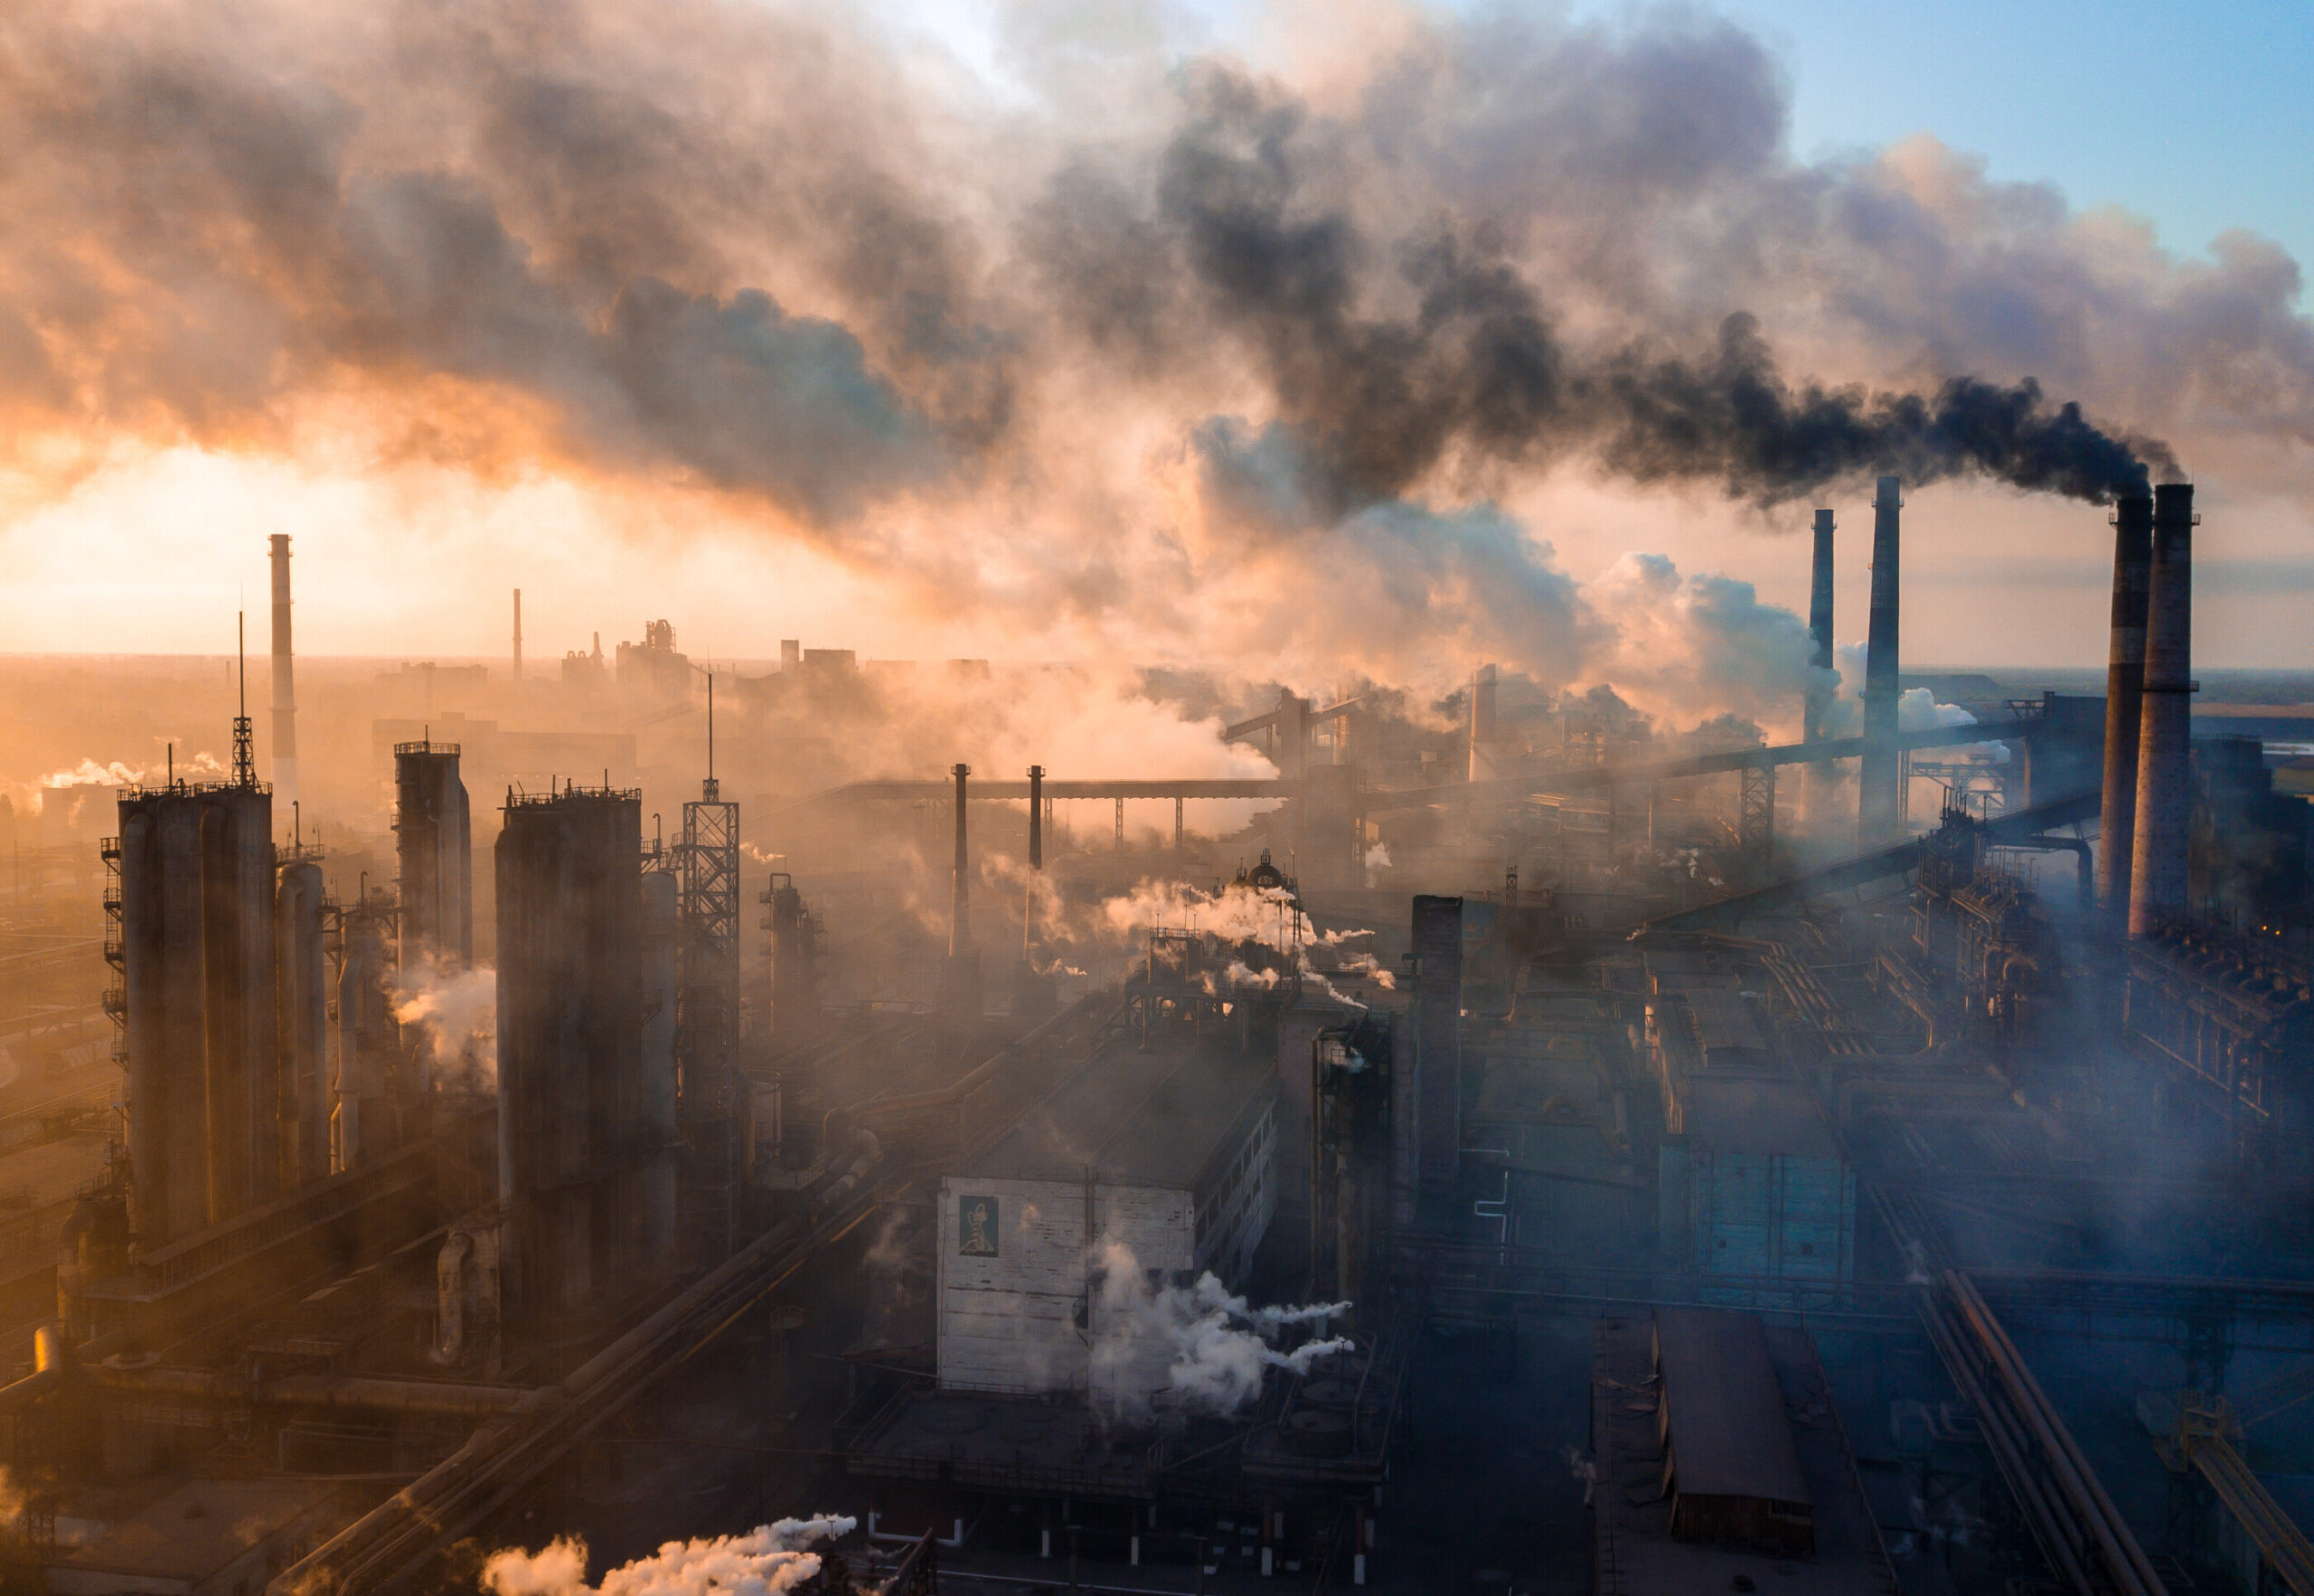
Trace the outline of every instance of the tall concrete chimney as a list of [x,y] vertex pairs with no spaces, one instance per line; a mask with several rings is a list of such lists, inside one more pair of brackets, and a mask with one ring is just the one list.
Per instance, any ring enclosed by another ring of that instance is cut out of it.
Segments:
[[1834,633],[1835,517],[1831,508],[1818,508],[1814,514],[1810,622],[1811,674],[1804,703],[1804,738],[1810,742],[1822,738],[1831,688],[1829,673],[1834,667]]
[[1494,664],[1481,665],[1472,680],[1468,724],[1467,780],[1477,781],[1488,779],[1495,774],[1493,761],[1498,735],[1498,670]]
[[952,767],[955,783],[955,835],[952,918],[949,953],[953,959],[971,948],[967,812],[969,765],[960,763]]
[[2132,937],[2149,934],[2162,919],[2182,914],[2187,906],[2187,863],[2191,793],[2190,783],[2191,598],[2192,487],[2188,484],[2161,484],[2155,489],[2128,926]]
[[1041,1019],[1057,1013],[1057,985],[1052,975],[1037,971],[1034,952],[1038,944],[1038,878],[1043,869],[1043,766],[1029,766],[1029,863],[1030,873],[1024,899],[1021,954],[1014,972],[1011,1010],[1014,1018]]
[[1029,787],[1029,864],[1031,870],[1041,870],[1043,863],[1042,801],[1042,782],[1045,774],[1042,765],[1032,765],[1028,769]]
[[955,784],[955,841],[951,932],[948,953],[942,969],[936,1007],[946,1015],[977,1019],[983,1010],[979,961],[971,933],[967,813],[969,766],[958,762],[952,769]]
[[1888,846],[1903,840],[1904,825],[1895,742],[1898,724],[1899,677],[1899,478],[1880,476],[1875,501],[1875,532],[1871,575],[1864,711],[1867,748],[1861,761],[1859,801],[1859,841],[1865,848]]
[[270,536],[272,607],[273,749],[272,777],[277,809],[288,809],[297,802],[297,768],[291,615],[290,536],[277,533]]
[[2096,861],[2096,894],[2101,922],[2112,934],[2125,934],[2129,924],[2130,880],[2133,867],[2134,834],[2154,511],[2153,497],[2144,494],[2120,499],[2113,522],[2116,531],[2112,586],[2100,835]]
[[519,587],[513,590],[513,675],[514,680],[521,681],[522,673],[522,591]]

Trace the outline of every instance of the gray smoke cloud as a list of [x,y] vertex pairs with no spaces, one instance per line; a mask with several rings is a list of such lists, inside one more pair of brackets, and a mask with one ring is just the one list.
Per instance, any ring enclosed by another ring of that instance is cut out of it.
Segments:
[[[126,29],[98,5],[24,7],[0,23],[0,407],[24,437],[57,428],[288,451],[315,414],[359,408],[383,448],[505,474],[549,454],[568,468],[732,495],[927,591],[1097,617],[1132,599],[1150,625],[1195,629],[1202,606],[1152,597],[1167,583],[1239,578],[1154,512],[1146,462],[1170,444],[1271,550],[1368,563],[1376,586],[1430,583],[1434,613],[1498,573],[1566,664],[1582,647],[1563,582],[1498,504],[1553,470],[1774,506],[1891,471],[1915,483],[1963,475],[2093,502],[2176,463],[2155,432],[2303,498],[2290,453],[2314,439],[2314,344],[2295,261],[2247,234],[2182,260],[2125,220],[2074,214],[2051,189],[2003,183],[1933,143],[1811,165],[1791,157],[1782,71],[1742,29],[1689,11],[1614,23],[1404,14],[1363,61],[1303,83],[1171,47],[1158,26],[1093,47],[1032,9],[1007,24],[1024,95],[1002,101],[830,8],[679,0],[642,13],[595,0],[303,7],[249,0],[224,7],[155,5]],[[1010,587],[971,586],[993,560],[1012,562]]]
[[[1696,357],[1664,352],[1653,337],[1585,356],[1567,348],[1537,286],[1511,259],[1497,226],[1434,220],[1398,238],[1376,237],[1344,200],[1318,193],[1331,161],[1303,104],[1224,67],[1207,66],[1192,77],[1186,125],[1160,159],[1152,207],[1072,171],[1046,214],[1075,221],[1049,233],[1056,280],[1096,343],[1126,342],[1143,363],[1175,347],[1201,348],[1201,322],[1251,346],[1305,463],[1305,492],[1331,516],[1417,488],[1452,451],[1510,465],[1542,465],[1576,453],[1635,483],[1710,482],[1733,497],[1773,506],[1860,476],[1895,472],[1918,483],[1973,473],[2018,487],[2102,502],[2176,464],[2166,445],[2101,432],[2073,401],[2052,406],[2031,377],[2006,385],[1955,376],[1924,394],[1786,380],[1755,316],[1738,310],[1723,319],[1712,347]],[[1404,302],[1396,313],[1369,307],[1387,296]],[[1183,285],[1165,299],[1151,280]]]

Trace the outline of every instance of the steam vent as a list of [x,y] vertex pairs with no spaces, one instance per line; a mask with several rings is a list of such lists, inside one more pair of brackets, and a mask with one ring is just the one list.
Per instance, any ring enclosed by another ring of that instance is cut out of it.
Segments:
[[[118,7],[61,0],[0,25],[0,1596],[2314,1596],[2314,343],[2304,136],[2311,27],[2224,6],[2101,27],[2041,12],[1768,33],[1717,7],[1389,5],[1346,27],[1310,6],[841,5],[823,0]],[[2021,160],[2084,83],[2107,112],[2037,147],[2096,171]]]

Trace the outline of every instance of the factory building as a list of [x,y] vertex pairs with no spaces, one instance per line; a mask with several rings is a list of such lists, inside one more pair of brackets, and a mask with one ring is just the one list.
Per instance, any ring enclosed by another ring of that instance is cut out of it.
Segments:
[[[1086,1072],[966,1169],[942,1177],[938,1212],[938,1377],[943,1389],[1081,1394],[1105,1411],[1137,1408],[1164,1391],[1171,1347],[1138,1343],[1104,1275],[1125,1258],[1151,1280],[1186,1285],[1208,1272],[1232,1288],[1241,1281],[1277,1206],[1275,1076],[1264,1060],[1193,1046],[1150,1055],[1122,1051]],[[1123,1344],[1132,1355],[1096,1356]]]
[[128,1056],[133,1221],[141,1242],[153,1248],[240,1215],[280,1191],[282,1175],[283,1077],[277,998],[277,882],[270,831],[270,793],[251,783],[207,787],[178,786],[122,799],[118,850],[122,989]]
[[1596,1513],[1594,1588],[1604,1596],[1658,1591],[1783,1591],[1828,1596],[1892,1596],[1899,1589],[1812,1340],[1806,1330],[1727,1310],[1666,1308],[1649,1319],[1604,1318],[1594,1324],[1590,1440],[1597,1472],[1591,1496]]
[[428,739],[394,746],[396,795],[395,825],[399,869],[400,962],[412,970],[432,960],[462,968],[474,962],[473,861],[468,794],[460,773],[461,746]]

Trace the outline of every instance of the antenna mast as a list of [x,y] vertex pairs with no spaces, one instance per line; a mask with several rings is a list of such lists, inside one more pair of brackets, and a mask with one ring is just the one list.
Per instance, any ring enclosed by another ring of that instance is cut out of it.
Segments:
[[702,784],[702,800],[709,803],[720,802],[720,788],[714,774],[714,674],[710,670],[707,674],[707,773]]
[[250,788],[257,784],[254,764],[252,723],[247,713],[246,690],[246,616],[244,611],[237,613],[237,657],[239,677],[240,711],[233,725],[233,784],[239,787]]

